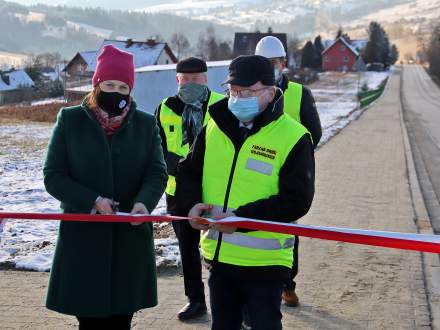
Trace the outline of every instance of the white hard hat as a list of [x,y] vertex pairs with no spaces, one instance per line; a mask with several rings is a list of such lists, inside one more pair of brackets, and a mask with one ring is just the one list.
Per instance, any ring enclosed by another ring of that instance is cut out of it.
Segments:
[[256,46],[255,55],[259,55],[263,56],[267,58],[275,58],[286,57],[286,53],[284,47],[282,43],[278,38],[272,36],[268,36],[261,39]]

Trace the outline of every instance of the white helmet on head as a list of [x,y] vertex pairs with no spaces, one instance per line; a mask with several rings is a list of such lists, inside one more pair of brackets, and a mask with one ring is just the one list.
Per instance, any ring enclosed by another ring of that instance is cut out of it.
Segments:
[[271,58],[275,58],[286,57],[286,52],[282,43],[279,39],[273,36],[268,36],[261,39],[256,46],[255,55],[260,55],[270,59]]

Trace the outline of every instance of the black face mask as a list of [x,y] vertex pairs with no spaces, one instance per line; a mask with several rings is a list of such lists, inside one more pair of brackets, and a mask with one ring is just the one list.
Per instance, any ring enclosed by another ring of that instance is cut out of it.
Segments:
[[108,113],[112,117],[120,115],[125,108],[128,104],[130,99],[130,95],[124,95],[120,93],[116,92],[106,92],[100,91],[98,95],[98,104],[100,108]]

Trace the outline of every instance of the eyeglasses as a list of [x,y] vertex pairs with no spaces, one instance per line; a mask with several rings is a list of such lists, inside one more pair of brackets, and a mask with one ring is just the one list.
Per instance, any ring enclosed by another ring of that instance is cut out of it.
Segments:
[[234,97],[239,97],[246,98],[254,96],[259,92],[265,90],[272,88],[273,87],[262,87],[264,88],[256,89],[248,89],[238,90],[233,90],[229,88],[227,91],[227,94]]

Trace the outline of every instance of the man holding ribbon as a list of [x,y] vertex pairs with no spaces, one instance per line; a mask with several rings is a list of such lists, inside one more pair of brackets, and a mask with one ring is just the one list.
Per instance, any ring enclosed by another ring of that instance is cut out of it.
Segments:
[[[219,219],[235,216],[283,222],[292,222],[304,216],[310,208],[314,194],[314,162],[313,145],[309,134],[305,128],[283,112],[283,97],[281,91],[275,86],[274,67],[267,58],[256,55],[238,57],[231,62],[228,76],[229,97],[209,107],[211,119],[198,136],[189,154],[179,165],[177,177],[176,201],[180,210],[189,210],[189,217],[196,219],[204,215]],[[190,224],[196,229],[203,230],[201,242],[203,255],[210,268],[209,282],[212,316],[212,329],[240,329],[242,324],[242,310],[246,308],[252,329],[281,329],[281,298],[284,282],[288,279],[293,260],[294,236],[263,231],[253,231],[230,227],[224,224],[207,225],[193,219]]]
[[[178,86],[177,95],[164,99],[156,110],[156,117],[159,124],[163,150],[166,160],[169,177],[166,190],[167,210],[171,215],[186,216],[188,211],[183,212],[176,207],[174,195],[176,186],[175,178],[178,161],[186,156],[194,140],[204,125],[208,122],[210,117],[207,111],[208,106],[224,98],[224,96],[210,90],[207,86],[207,66],[205,61],[194,57],[190,57],[179,62],[176,68],[177,73],[176,78]],[[188,298],[188,302],[178,314],[178,318],[183,321],[195,318],[206,313],[206,307],[201,267],[201,259],[198,247],[200,242],[200,232],[192,228],[187,221],[174,221],[173,227],[179,242],[179,247],[183,269],[185,294]]]

